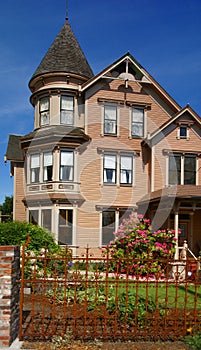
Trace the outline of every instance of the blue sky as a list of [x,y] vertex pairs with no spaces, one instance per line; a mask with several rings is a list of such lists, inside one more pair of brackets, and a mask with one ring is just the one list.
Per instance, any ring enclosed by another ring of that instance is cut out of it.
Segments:
[[[201,0],[112,0],[68,0],[69,21],[74,32],[95,74],[129,51],[141,64],[167,91],[183,108],[188,103],[201,116]],[[4,201],[5,195],[11,195],[13,190],[13,180],[9,177],[10,169],[9,163],[5,164],[3,159],[6,149],[9,134],[23,135],[33,130],[33,109],[29,102],[30,93],[28,87],[28,83],[32,75],[58,33],[65,22],[66,6],[66,0],[8,0],[1,3],[0,20],[0,115],[1,122],[0,131],[0,204]]]

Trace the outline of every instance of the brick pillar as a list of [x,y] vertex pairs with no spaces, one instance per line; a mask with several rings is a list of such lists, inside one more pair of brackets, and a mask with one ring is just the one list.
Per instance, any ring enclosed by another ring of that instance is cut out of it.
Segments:
[[20,285],[19,281],[20,275],[20,247],[16,246],[0,246],[0,349],[4,347],[9,347],[18,335],[19,331],[19,303]]

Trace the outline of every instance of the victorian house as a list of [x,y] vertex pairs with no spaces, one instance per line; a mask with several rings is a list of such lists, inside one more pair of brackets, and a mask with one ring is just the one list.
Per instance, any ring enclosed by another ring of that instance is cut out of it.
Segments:
[[10,135],[6,155],[11,164],[11,172],[14,177],[14,219],[22,221],[26,220],[47,228],[52,231],[57,242],[70,245],[76,255],[87,245],[95,250],[108,244],[113,238],[113,234],[123,218],[136,211],[150,217],[155,228],[175,228],[176,235],[181,228],[180,245],[185,238],[192,251],[197,255],[201,247],[201,231],[200,227],[201,205],[201,119],[189,105],[182,109],[176,102],[135,59],[131,54],[127,53],[95,76],[92,71],[76,39],[68,22],[66,22],[28,83],[31,93],[30,101],[34,109],[34,130],[25,136]]

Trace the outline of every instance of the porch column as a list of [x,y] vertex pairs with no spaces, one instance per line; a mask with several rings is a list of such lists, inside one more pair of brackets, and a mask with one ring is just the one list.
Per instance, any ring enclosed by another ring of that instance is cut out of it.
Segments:
[[175,255],[175,259],[178,259],[179,257],[179,250],[178,241],[178,237],[179,221],[179,215],[177,210],[174,214],[174,224],[175,236],[176,240],[177,238],[175,248],[176,248]]

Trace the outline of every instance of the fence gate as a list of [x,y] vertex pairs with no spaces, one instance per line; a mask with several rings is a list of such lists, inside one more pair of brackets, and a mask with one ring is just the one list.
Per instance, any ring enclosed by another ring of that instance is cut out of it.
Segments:
[[[130,276],[129,271],[130,261],[114,261],[108,256],[96,259],[91,257],[87,247],[85,256],[81,258],[73,258],[68,248],[57,254],[51,254],[44,249],[37,257],[27,249],[27,245],[23,245],[22,254],[21,285],[20,306],[20,339],[35,340],[49,340],[55,335],[64,335],[69,332],[76,338],[87,340],[92,338],[134,340],[174,340],[181,336],[185,336],[187,331],[194,332],[198,329],[201,318],[201,288],[197,271],[189,278],[187,262],[183,265],[173,261],[165,261],[161,262],[163,273],[159,272],[152,276],[148,273],[141,276],[137,274]],[[181,275],[181,265],[185,273]],[[138,263],[132,261],[132,265]]]

